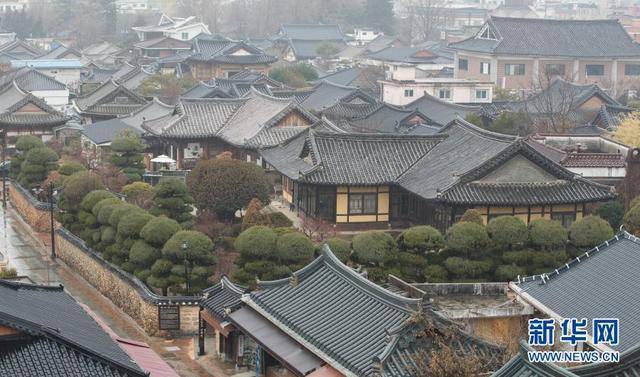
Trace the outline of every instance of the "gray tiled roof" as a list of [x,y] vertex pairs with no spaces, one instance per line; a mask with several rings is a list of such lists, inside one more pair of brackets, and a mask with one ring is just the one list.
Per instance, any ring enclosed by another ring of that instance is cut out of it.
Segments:
[[124,131],[130,131],[139,135],[141,135],[141,130],[126,123],[120,119],[116,118],[97,122],[85,125],[82,131],[82,134],[97,145],[111,142],[118,134]]
[[[189,60],[236,64],[269,64],[275,62],[277,58],[267,54],[260,49],[245,42],[241,41],[240,42],[201,34],[193,40],[194,46],[194,52],[189,58]],[[244,50],[250,54],[233,54],[239,50]]]
[[428,118],[439,125],[444,126],[455,120],[457,117],[464,118],[468,115],[473,113],[477,113],[481,110],[481,106],[462,105],[444,101],[432,96],[425,92],[423,96],[404,106],[405,109],[418,110]]
[[421,47],[388,47],[381,50],[364,56],[369,59],[393,62],[399,62],[415,64],[436,63],[451,63],[452,61],[451,57],[442,56],[436,53]]
[[320,112],[327,108],[336,104],[341,100],[345,101],[345,98],[350,96],[357,92],[366,100],[358,102],[367,102],[373,103],[376,100],[362,92],[357,87],[343,86],[327,81],[322,80],[315,85],[312,92],[303,100],[300,102],[301,106],[310,111],[315,111]]
[[410,324],[410,320],[420,309],[420,300],[410,299],[392,293],[378,286],[343,264],[325,246],[320,257],[302,269],[294,273],[292,278],[259,283],[260,290],[252,293],[246,303],[268,319],[279,325],[281,329],[304,341],[303,345],[317,355],[322,354],[333,360],[332,367],[341,369],[341,373],[360,376],[373,375],[375,368],[374,358],[390,352],[388,348],[395,338],[389,336],[389,332]]
[[71,376],[76,377],[92,375],[109,377],[122,376],[144,376],[145,374],[119,346],[99,326],[62,287],[47,287],[16,283],[0,280],[0,301],[4,304],[0,308],[0,325],[15,328],[27,336],[22,340],[11,341],[6,345],[0,339],[0,376]]
[[6,72],[0,76],[0,87],[4,87],[14,81],[20,89],[27,92],[43,90],[63,90],[67,89],[65,85],[59,82],[53,78],[31,68],[21,68],[13,71]]
[[[70,120],[70,117],[58,111],[47,104],[41,99],[30,94],[22,93],[16,86],[15,82],[0,94],[0,101],[7,107],[1,109],[0,116],[0,125],[4,125],[16,127],[53,127],[61,125]],[[40,112],[19,112],[18,110],[31,103],[42,111]]]
[[[124,115],[132,113],[147,103],[145,99],[112,79],[100,86],[90,93],[75,100],[75,104],[79,111],[83,113],[92,114],[119,115]],[[123,97],[128,100],[124,103],[119,103],[114,100],[119,97]]]
[[620,351],[628,350],[640,343],[640,309],[636,303],[640,300],[640,292],[637,288],[640,284],[640,276],[637,272],[640,264],[640,240],[624,231],[612,239],[563,266],[546,274],[543,282],[540,276],[526,278],[517,284],[517,295],[532,298],[562,318],[586,318],[590,321],[594,318],[619,318],[622,327],[619,346],[612,347]]
[[280,30],[281,36],[289,39],[300,40],[323,41],[344,40],[345,36],[342,31],[339,25],[333,24],[282,24]]
[[319,55],[317,51],[319,47],[328,43],[334,46],[340,51],[346,48],[347,46],[345,42],[339,40],[335,41],[315,40],[316,41],[308,40],[290,40],[289,44],[293,51],[297,59],[314,59]]
[[[238,146],[247,146],[252,139],[257,143],[275,138],[279,140],[289,131],[299,131],[298,127],[292,126],[284,126],[269,135],[264,135],[265,130],[270,128],[283,116],[293,111],[297,111],[312,124],[316,119],[290,100],[273,97],[261,93],[252,88],[247,97],[230,99],[182,99],[173,113],[161,118],[145,122],[143,127],[152,134],[160,136],[180,138],[217,137],[228,143]],[[292,128],[285,132],[284,128]]]
[[225,312],[226,309],[230,309],[240,305],[240,300],[243,294],[249,290],[245,287],[234,283],[226,276],[222,276],[220,282],[202,292],[206,297],[201,301],[201,306],[217,317],[218,320],[222,320],[227,316]]
[[487,22],[490,29],[496,36],[497,40],[482,39],[476,36],[449,45],[454,49],[496,54],[581,57],[640,57],[640,46],[631,39],[618,20],[561,20],[491,17]]

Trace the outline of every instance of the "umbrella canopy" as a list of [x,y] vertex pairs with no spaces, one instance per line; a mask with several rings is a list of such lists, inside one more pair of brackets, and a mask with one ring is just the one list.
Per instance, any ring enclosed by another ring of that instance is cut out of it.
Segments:
[[152,159],[151,158],[151,162],[158,163],[175,163],[176,161],[165,155],[160,155],[156,157]]

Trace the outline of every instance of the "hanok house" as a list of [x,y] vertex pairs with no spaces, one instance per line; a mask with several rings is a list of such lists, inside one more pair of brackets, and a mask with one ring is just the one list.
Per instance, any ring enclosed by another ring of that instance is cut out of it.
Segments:
[[455,50],[454,77],[493,82],[497,87],[516,90],[538,88],[540,82],[545,82],[544,78],[556,76],[566,77],[580,84],[597,83],[616,94],[626,80],[635,80],[640,74],[640,46],[631,39],[618,20],[567,20],[533,19],[490,17],[477,34],[470,38],[448,45]]
[[541,132],[566,133],[584,133],[585,127],[591,134],[594,127],[600,128],[599,133],[617,128],[619,116],[629,113],[631,109],[622,105],[603,90],[596,84],[579,85],[560,78],[554,78],[548,87],[520,101],[512,101],[496,102],[483,106],[482,115],[490,120],[496,119],[502,112],[520,113],[526,116]]
[[149,375],[118,345],[78,303],[59,286],[54,287],[34,285],[0,280],[0,329],[0,371],[2,375],[18,377],[43,376],[47,375],[65,377],[103,376],[108,377],[132,377]]
[[270,78],[263,73],[253,72],[246,70],[236,74],[229,78],[217,78],[207,81],[202,81],[192,87],[182,94],[182,98],[240,98],[249,94],[252,88],[271,96],[276,92],[289,89],[283,84]]
[[631,304],[640,299],[640,293],[636,288],[640,283],[640,278],[637,273],[640,262],[640,239],[624,231],[619,233],[613,238],[588,251],[554,270],[545,273],[523,278],[510,283],[510,288],[519,300],[535,308],[534,318],[553,318],[559,323],[565,318],[586,318],[589,322],[587,329],[591,332],[593,318],[618,318],[621,330],[618,345],[594,344],[591,333],[587,342],[582,342],[577,345],[578,350],[618,351],[623,352],[635,349],[640,342],[640,307]]
[[186,60],[189,66],[193,77],[198,80],[207,80],[218,77],[230,77],[242,71],[247,70],[265,73],[269,71],[271,64],[277,61],[277,57],[266,54],[263,50],[242,41],[235,41],[217,36],[200,35],[193,40],[193,54]]
[[0,93],[0,129],[2,133],[6,138],[6,145],[10,148],[12,148],[17,138],[23,135],[33,135],[41,138],[44,143],[55,136],[54,129],[67,123],[71,118],[56,110],[35,96],[24,92],[13,82]]
[[155,152],[167,155],[177,161],[178,169],[191,168],[199,158],[212,158],[219,154],[227,151],[232,153],[233,158],[262,164],[257,151],[259,147],[276,145],[289,139],[304,131],[318,119],[291,100],[268,96],[251,87],[250,92],[244,98],[224,99],[219,98],[207,99],[181,99],[172,113],[166,116],[144,122],[142,126],[149,138],[162,145],[162,149]]
[[148,63],[153,61],[157,58],[165,58],[174,56],[181,53],[190,52],[192,47],[190,42],[165,36],[143,41],[134,44],[134,48],[136,55],[139,59]]
[[317,51],[319,46],[326,45],[331,45],[341,50],[347,47],[346,42],[348,38],[343,32],[339,25],[321,24],[283,24],[274,39],[275,46],[280,49],[282,59],[292,62],[297,61],[313,60],[319,56]]
[[282,173],[283,201],[293,205],[300,216],[334,223],[342,229],[403,227],[412,224],[428,224],[444,230],[460,218],[466,209],[473,208],[481,213],[485,222],[500,215],[515,215],[527,222],[540,217],[556,219],[568,226],[585,213],[587,204],[612,199],[615,195],[612,188],[587,180],[572,173],[548,158],[519,138],[490,132],[458,119],[432,135],[346,134],[307,132],[275,147],[261,149],[261,155],[266,163]]
[[102,120],[112,119],[119,116],[131,114],[148,102],[145,99],[127,88],[115,80],[111,79],[93,91],[81,97],[76,98],[73,102],[74,108],[83,118],[86,123],[93,123]]
[[438,337],[447,336],[447,342],[456,352],[474,352],[489,366],[495,365],[503,351],[500,347],[480,340],[462,331],[460,327],[438,314],[429,306],[423,308],[422,300],[409,298],[395,294],[369,281],[362,275],[344,264],[325,246],[319,257],[289,278],[273,281],[259,281],[257,291],[249,292],[225,278],[217,285],[205,292],[201,313],[200,350],[205,352],[208,334],[214,334],[216,353],[262,375],[307,376],[416,376],[421,366],[428,365],[430,354]]
[[19,68],[0,75],[0,88],[4,88],[14,83],[22,92],[29,93],[43,100],[49,105],[59,110],[68,105],[69,101],[69,90],[66,85],[43,73],[32,68]]

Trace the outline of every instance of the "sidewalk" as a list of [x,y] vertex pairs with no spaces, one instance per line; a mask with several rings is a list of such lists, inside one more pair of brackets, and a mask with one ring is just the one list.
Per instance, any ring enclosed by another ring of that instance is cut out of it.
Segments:
[[188,337],[171,340],[147,336],[139,325],[81,277],[77,275],[61,261],[50,259],[50,234],[35,233],[10,206],[5,211],[0,207],[2,222],[0,226],[1,247],[11,266],[18,270],[18,274],[28,276],[35,282],[41,284],[62,284],[69,293],[79,302],[86,305],[108,325],[118,336],[146,343],[181,375],[186,377],[197,376],[217,376],[224,377],[228,376],[223,367],[208,364],[206,368],[193,359],[195,343],[195,337]]

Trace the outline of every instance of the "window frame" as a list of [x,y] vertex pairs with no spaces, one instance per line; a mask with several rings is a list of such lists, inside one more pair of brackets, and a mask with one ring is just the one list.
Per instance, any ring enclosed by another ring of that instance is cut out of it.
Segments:
[[[488,99],[488,89],[475,89],[475,98],[478,99]],[[484,96],[478,96],[478,92],[479,94],[480,92],[484,93]]]
[[[605,68],[604,64],[586,64],[585,67],[585,74],[588,78],[590,76],[601,77],[605,75]],[[593,69],[596,67],[598,67],[601,69],[601,73],[599,74],[590,74],[589,72],[590,68]]]
[[[464,58],[464,59],[459,58],[458,61],[458,68],[459,70],[468,71],[468,59]],[[464,65],[463,63],[464,61]]]
[[[640,64],[631,63],[629,64],[625,64],[624,72],[625,76],[640,76]],[[629,68],[634,68],[635,72],[635,73],[630,71],[633,71]]]
[[[566,64],[562,63],[550,63],[545,65],[545,71],[547,75],[558,76],[564,76],[566,71]],[[561,70],[553,69],[550,68],[557,68],[561,67],[562,69]]]
[[526,65],[521,63],[505,63],[504,70],[505,77],[506,76],[524,76],[526,71]]
[[404,89],[404,97],[414,97],[414,90],[412,89]]
[[[487,62],[480,62],[480,74],[489,75],[491,74],[491,63]],[[486,67],[486,73],[485,71],[482,67]]]
[[[349,193],[348,196],[348,212],[347,210],[349,216],[354,215],[378,215],[378,195],[377,191],[372,193]],[[367,197],[375,203],[374,208],[366,208]],[[352,208],[352,200],[358,200],[360,203],[360,208]]]
[[184,40],[188,40],[189,38],[189,33],[187,32],[181,32],[181,39]]
[[[451,100],[452,98],[452,92],[451,88],[439,88],[438,91],[438,98],[442,100]],[[449,94],[445,97],[441,96],[441,94],[444,91]]]

